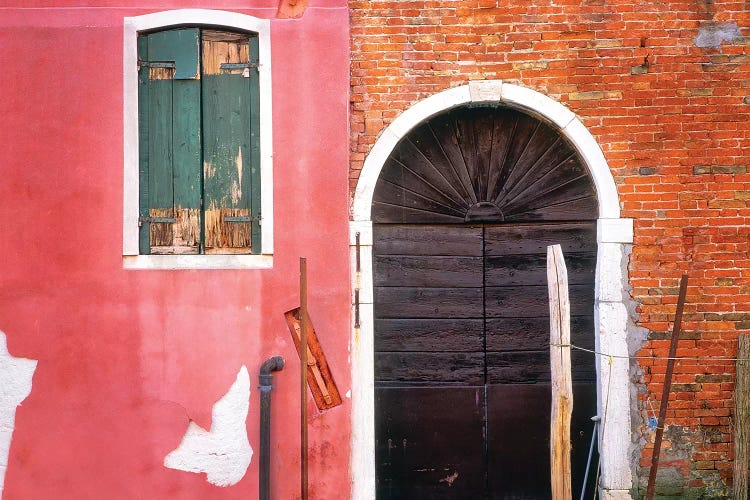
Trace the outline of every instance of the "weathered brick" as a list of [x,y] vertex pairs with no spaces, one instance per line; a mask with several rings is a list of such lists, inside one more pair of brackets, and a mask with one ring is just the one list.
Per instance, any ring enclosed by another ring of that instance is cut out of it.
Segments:
[[[352,49],[351,168],[352,190],[368,152],[383,129],[413,104],[438,92],[478,79],[497,79],[536,90],[566,105],[585,125],[603,151],[617,187],[622,216],[634,219],[635,238],[627,269],[628,283],[636,307],[635,322],[648,330],[641,354],[659,357],[637,360],[645,372],[640,391],[658,401],[663,382],[680,275],[687,272],[691,281],[680,340],[681,352],[696,353],[701,361],[681,361],[675,365],[675,385],[670,400],[683,433],[668,439],[681,454],[667,470],[673,473],[672,495],[722,497],[722,481],[729,481],[731,470],[728,449],[734,363],[713,358],[734,356],[737,332],[750,329],[750,206],[750,176],[745,159],[750,148],[748,36],[723,41],[720,49],[700,49],[694,43],[696,16],[733,20],[738,14],[734,4],[701,4],[693,9],[672,0],[649,9],[628,0],[607,6],[600,0],[539,5],[512,0],[499,7],[496,0],[460,0],[441,2],[391,0],[384,2],[350,2]],[[646,468],[650,463],[646,446],[641,463]]]

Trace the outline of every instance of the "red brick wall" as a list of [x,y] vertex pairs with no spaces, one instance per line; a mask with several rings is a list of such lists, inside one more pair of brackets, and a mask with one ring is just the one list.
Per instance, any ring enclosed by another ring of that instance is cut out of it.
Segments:
[[[639,2],[619,0],[532,2],[518,0],[392,1],[350,1],[352,26],[351,159],[350,179],[352,191],[366,156],[382,129],[409,106],[435,93],[477,79],[498,79],[529,87],[556,99],[574,111],[598,141],[615,176],[624,216],[635,218],[635,239],[629,272],[632,295],[638,305],[638,324],[650,332],[639,355],[666,356],[680,275],[687,272],[691,283],[678,356],[735,356],[737,334],[750,330],[750,9],[746,1],[685,1]],[[670,487],[680,495],[695,487],[719,495],[731,484],[731,419],[734,361],[682,361],[677,364],[668,417],[668,430],[661,466],[674,472]],[[665,360],[640,360],[640,411],[646,417],[649,397],[657,411],[666,365]],[[699,28],[731,27],[733,22],[743,35],[714,48],[695,46]],[[641,425],[644,440],[641,477],[648,476],[653,434]]]

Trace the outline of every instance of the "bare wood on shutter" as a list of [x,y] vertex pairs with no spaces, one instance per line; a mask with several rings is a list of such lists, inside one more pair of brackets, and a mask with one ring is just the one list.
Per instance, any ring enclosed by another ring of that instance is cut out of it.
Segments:
[[211,74],[237,74],[242,75],[243,71],[241,68],[225,69],[220,68],[222,63],[249,63],[250,59],[248,42],[250,36],[246,34],[209,30],[203,30],[202,35],[203,57],[203,71],[204,75]]
[[205,253],[238,253],[245,254],[251,252],[251,218],[255,216],[251,211],[251,161],[252,125],[250,115],[250,90],[249,79],[243,76],[243,70],[222,70],[221,63],[237,64],[250,62],[249,49],[249,35],[205,30],[202,38],[203,54],[202,97],[204,144],[203,180],[205,205],[204,216],[204,234]]

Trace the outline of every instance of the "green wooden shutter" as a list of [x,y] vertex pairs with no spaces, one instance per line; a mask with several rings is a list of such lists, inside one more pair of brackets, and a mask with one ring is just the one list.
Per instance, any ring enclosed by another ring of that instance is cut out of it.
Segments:
[[140,205],[140,253],[260,253],[260,158],[259,125],[258,35],[189,28],[158,32],[138,37],[139,61]]
[[253,157],[253,133],[258,133],[251,120],[252,101],[249,89],[252,77],[258,68],[250,68],[250,35],[208,30],[204,30],[202,38],[202,102],[204,142],[204,211],[205,215],[204,236],[206,253],[249,253],[260,249],[259,241],[252,239],[252,219],[259,214],[252,203],[254,182],[252,169],[258,170],[258,160]]
[[251,211],[253,215],[252,228],[252,251],[257,254],[261,253],[261,234],[260,225],[261,221],[260,142],[260,97],[258,68],[259,64],[259,44],[258,35],[253,35],[249,39],[250,65],[248,82],[250,97],[251,148],[250,178],[251,182]]
[[199,30],[194,28],[164,31],[144,36],[139,39],[139,58],[142,62],[139,74],[139,105],[141,161],[141,253],[198,253],[200,240],[201,172]]

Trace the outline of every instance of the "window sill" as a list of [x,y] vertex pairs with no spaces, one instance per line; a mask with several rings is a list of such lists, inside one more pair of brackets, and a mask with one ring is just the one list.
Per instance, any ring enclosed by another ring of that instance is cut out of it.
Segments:
[[273,265],[273,255],[130,255],[123,257],[123,268],[135,270],[179,270],[202,269],[271,269]]

